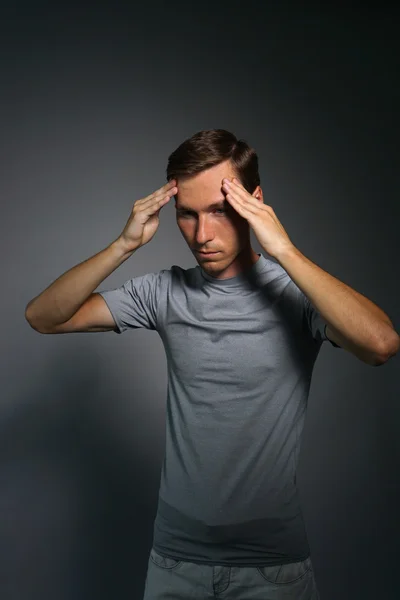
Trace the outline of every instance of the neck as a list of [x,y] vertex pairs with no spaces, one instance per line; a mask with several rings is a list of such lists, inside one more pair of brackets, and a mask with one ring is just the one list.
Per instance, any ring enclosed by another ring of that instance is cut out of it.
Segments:
[[259,255],[251,248],[253,247],[249,247],[245,249],[238,255],[237,260],[242,270],[245,271],[252,267],[259,259]]

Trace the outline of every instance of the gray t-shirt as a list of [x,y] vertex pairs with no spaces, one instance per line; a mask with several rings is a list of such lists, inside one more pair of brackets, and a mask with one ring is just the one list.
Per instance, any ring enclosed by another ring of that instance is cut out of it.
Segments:
[[263,566],[282,564],[305,559],[310,553],[296,485],[296,473],[313,367],[323,341],[327,340],[325,329],[326,323],[280,264],[262,255],[248,271],[229,279],[219,280],[205,273],[200,266],[184,270],[178,266],[130,279],[117,289],[100,292],[115,319],[117,334],[136,327],[157,330],[166,351],[168,379],[166,415],[166,443],[154,529],[153,546],[162,555],[195,563],[212,565]]

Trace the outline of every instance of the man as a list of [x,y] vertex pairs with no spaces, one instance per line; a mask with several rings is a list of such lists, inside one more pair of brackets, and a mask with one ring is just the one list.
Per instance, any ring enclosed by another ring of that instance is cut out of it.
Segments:
[[[121,235],[104,250],[65,273],[26,306],[26,319],[39,333],[122,331],[142,327],[158,331],[166,349],[168,380],[166,446],[154,532],[145,587],[145,600],[225,597],[232,600],[278,599],[315,600],[318,596],[296,484],[296,471],[313,367],[323,340],[345,349],[369,365],[381,365],[399,350],[399,338],[386,314],[372,302],[311,262],[294,246],[271,206],[264,203],[255,151],[232,134],[222,129],[201,131],[182,143],[169,158],[166,185],[136,203]],[[94,292],[101,282],[134,253],[152,239],[158,227],[160,210],[175,195],[177,224],[199,266],[185,270],[178,266],[130,279],[117,289]],[[256,254],[250,244],[250,226],[266,254]]]

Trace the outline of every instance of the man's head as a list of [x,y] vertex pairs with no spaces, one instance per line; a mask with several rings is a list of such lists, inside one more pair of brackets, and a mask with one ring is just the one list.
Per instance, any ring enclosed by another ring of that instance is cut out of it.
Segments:
[[[243,140],[238,140],[233,134],[221,129],[200,131],[184,142],[169,156],[167,170],[167,180],[176,179],[178,190],[175,199],[177,224],[185,240],[202,268],[211,275],[223,279],[232,277],[249,268],[257,261],[258,256],[251,247],[249,224],[231,206],[222,187],[222,178],[237,178],[248,192],[263,202],[263,198],[258,170],[258,159],[254,150]],[[204,256],[198,251],[215,251],[216,255]]]

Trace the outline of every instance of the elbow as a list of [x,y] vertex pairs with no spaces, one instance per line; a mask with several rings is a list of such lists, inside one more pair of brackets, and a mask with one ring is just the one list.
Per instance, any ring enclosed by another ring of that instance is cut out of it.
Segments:
[[33,327],[33,317],[31,305],[32,305],[32,300],[26,305],[25,312],[25,318],[28,323]]
[[40,333],[41,333],[38,328],[30,318],[25,314],[25,318],[28,323],[32,329]]
[[391,358],[397,354],[400,348],[400,338],[396,331],[392,329],[392,333],[390,335],[390,339],[386,340],[376,358],[376,362],[375,362],[374,366],[380,366],[384,364]]
[[399,352],[400,348],[400,337],[394,330],[394,338],[390,356],[394,356],[395,355]]
[[33,316],[29,310],[29,305],[28,305],[25,311],[25,318],[28,323],[32,329],[39,333],[44,333],[40,328],[37,323],[35,323]]
[[29,304],[28,304],[25,310],[25,319],[28,323],[33,329],[36,329],[34,325],[33,326],[33,321],[32,316],[29,310]]

